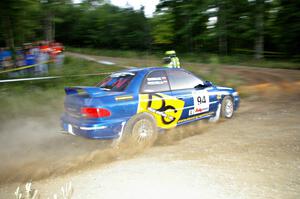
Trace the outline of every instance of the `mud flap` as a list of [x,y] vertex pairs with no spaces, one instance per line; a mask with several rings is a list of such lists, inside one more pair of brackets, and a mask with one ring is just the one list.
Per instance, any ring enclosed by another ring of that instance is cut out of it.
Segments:
[[220,118],[221,110],[221,105],[219,102],[218,106],[218,110],[217,108],[216,115],[214,117],[210,117],[208,121],[212,123],[213,123],[217,122]]

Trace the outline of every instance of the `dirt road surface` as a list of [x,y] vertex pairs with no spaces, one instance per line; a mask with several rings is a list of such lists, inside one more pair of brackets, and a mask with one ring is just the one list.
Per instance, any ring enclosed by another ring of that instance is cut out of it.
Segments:
[[[226,66],[224,72],[238,74],[247,80],[241,88],[243,93],[248,91],[252,94],[242,101],[241,108],[232,119],[209,125],[202,122],[178,128],[160,136],[155,146],[141,153],[134,155],[125,155],[119,150],[107,148],[108,142],[88,140],[59,133],[58,113],[47,112],[46,118],[19,118],[16,126],[16,121],[1,124],[0,131],[0,155],[1,159],[0,170],[0,198],[14,198],[13,194],[17,186],[33,179],[33,186],[40,191],[41,198],[51,197],[53,193],[59,193],[61,186],[72,180],[74,191],[73,198],[120,198],[124,199],[147,198],[226,198],[300,198],[300,71],[263,69]],[[127,59],[121,61],[129,63],[133,60]],[[108,61],[118,61],[113,59]]]

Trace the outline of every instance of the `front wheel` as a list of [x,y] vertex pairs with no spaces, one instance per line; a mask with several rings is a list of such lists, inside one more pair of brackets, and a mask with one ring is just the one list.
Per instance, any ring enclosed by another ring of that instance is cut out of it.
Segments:
[[234,111],[234,105],[232,97],[228,96],[224,97],[224,98],[222,102],[221,115],[223,118],[227,118],[228,119],[232,118]]

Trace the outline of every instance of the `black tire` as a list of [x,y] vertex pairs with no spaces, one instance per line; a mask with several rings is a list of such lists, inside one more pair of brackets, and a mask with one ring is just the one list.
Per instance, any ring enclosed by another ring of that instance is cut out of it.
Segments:
[[124,131],[121,140],[121,145],[128,147],[135,150],[141,150],[149,147],[152,146],[155,141],[157,137],[157,128],[156,123],[153,117],[153,116],[148,113],[142,113],[132,117],[126,124],[124,128]]
[[232,117],[234,113],[234,105],[233,98],[230,96],[225,96],[222,101],[221,110],[221,117],[224,118],[228,119],[232,118]]

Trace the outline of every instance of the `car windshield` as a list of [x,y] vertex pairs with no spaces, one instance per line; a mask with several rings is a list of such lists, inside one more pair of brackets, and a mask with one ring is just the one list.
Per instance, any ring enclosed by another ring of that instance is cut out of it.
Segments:
[[115,73],[106,78],[101,82],[96,85],[96,86],[108,91],[124,91],[131,81],[135,75],[135,73],[127,72],[123,72],[119,73]]

